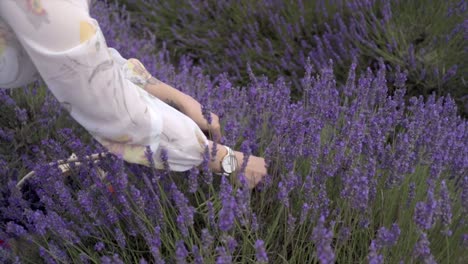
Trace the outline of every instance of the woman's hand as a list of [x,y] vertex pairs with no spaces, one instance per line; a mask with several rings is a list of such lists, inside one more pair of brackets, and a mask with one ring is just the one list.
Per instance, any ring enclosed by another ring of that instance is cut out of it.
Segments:
[[196,100],[189,96],[184,94],[186,96],[179,102],[182,107],[181,111],[192,119],[200,128],[206,135],[209,138],[213,141],[220,143],[221,138],[222,136],[221,132],[221,128],[218,116],[210,111],[211,119],[211,124],[206,120],[202,113],[202,108],[200,104]]
[[221,127],[219,122],[219,118],[216,114],[212,113],[211,114],[211,124],[208,124],[208,122],[200,127],[202,130],[203,131],[207,133],[209,138],[218,143],[220,143],[220,140],[222,136],[221,131]]

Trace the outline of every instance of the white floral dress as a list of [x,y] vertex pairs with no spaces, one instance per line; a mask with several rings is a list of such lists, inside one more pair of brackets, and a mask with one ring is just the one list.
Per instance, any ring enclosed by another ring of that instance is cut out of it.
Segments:
[[108,48],[97,21],[89,16],[88,0],[0,0],[0,88],[13,88],[22,86],[35,80],[40,75],[52,93],[78,123],[88,130],[92,136],[113,153],[122,156],[125,161],[150,166],[144,153],[147,145],[151,147],[156,168],[163,169],[160,157],[162,148],[167,150],[170,169],[174,171],[185,171],[202,163],[204,150],[209,141],[193,120],[147,92],[144,88],[150,80],[155,80],[138,61],[123,59],[115,49]]

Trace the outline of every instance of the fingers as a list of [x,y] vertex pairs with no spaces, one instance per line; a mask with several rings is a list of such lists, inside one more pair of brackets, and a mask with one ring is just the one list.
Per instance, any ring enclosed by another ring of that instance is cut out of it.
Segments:
[[215,128],[211,127],[207,130],[202,130],[207,138],[208,138],[213,141],[217,143],[221,143],[221,138],[222,136],[219,128]]
[[211,132],[213,139],[213,141],[217,141],[215,142],[220,143],[222,135],[221,136],[221,131],[219,125],[218,127],[214,127]]
[[222,135],[221,130],[220,124],[219,122],[219,118],[216,114],[212,113],[211,114],[211,124],[208,124],[208,127],[206,132],[208,133],[208,137],[212,140],[218,143],[220,143]]

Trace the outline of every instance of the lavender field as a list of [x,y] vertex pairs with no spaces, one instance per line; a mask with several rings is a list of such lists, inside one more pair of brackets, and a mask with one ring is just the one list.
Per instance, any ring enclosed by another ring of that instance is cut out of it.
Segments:
[[[211,173],[205,157],[203,169],[194,168],[186,172],[172,172],[129,163],[112,154],[102,157],[98,163],[82,161],[82,166],[72,166],[72,174],[64,178],[54,161],[68,158],[73,152],[79,157],[107,151],[62,108],[44,84],[39,81],[26,87],[0,91],[0,263],[374,263],[468,263],[468,91],[467,82],[468,22],[467,1],[403,0],[255,1],[192,1],[123,0],[119,1],[94,1],[91,12],[105,34],[108,45],[117,49],[126,58],[138,58],[154,76],[197,99],[209,111],[219,115],[223,133],[222,143],[250,155],[265,157],[270,173],[254,190],[231,184],[230,179]],[[16,184],[32,169],[37,173],[19,189]],[[105,178],[98,177],[100,170],[108,172]]]

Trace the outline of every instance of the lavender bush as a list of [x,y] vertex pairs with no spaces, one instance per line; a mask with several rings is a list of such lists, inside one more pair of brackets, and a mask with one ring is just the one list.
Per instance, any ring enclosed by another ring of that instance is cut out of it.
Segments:
[[[376,67],[359,71],[359,59],[353,59],[343,83],[339,82],[334,71],[337,62],[326,61],[319,69],[309,58],[304,63],[305,76],[300,79],[301,100],[292,101],[290,86],[282,76],[274,80],[258,76],[249,68],[249,82],[243,87],[236,86],[227,74],[208,77],[185,56],[174,66],[166,49],[152,55],[153,36],[142,27],[135,31],[122,7],[97,2],[93,11],[107,37],[109,46],[117,47],[127,57],[139,57],[155,76],[199,100],[206,109],[220,115],[225,143],[248,154],[265,156],[271,174],[252,192],[241,186],[233,186],[227,178],[214,175],[208,168],[178,173],[130,164],[113,155],[102,157],[99,163],[85,162],[85,166],[73,166],[70,177],[63,177],[58,168],[46,163],[75,154],[80,157],[105,150],[63,111],[44,85],[37,83],[23,89],[0,92],[0,177],[2,181],[0,196],[0,261],[7,263],[317,263],[463,263],[468,245],[468,141],[467,120],[458,116],[455,101],[449,97],[414,97],[405,101],[408,74],[401,70],[392,69],[394,91],[389,93],[388,68],[382,59]],[[32,168],[38,173],[22,189],[15,188],[17,181]],[[108,174],[101,178],[101,170]]]
[[[434,92],[440,95],[451,94],[459,104],[463,113],[468,113],[466,75],[468,68],[465,58],[467,54],[467,2],[463,0],[437,1],[344,0],[323,1],[274,1],[270,0],[254,1],[169,1],[147,0],[124,0],[132,11],[134,20],[144,24],[154,32],[158,39],[165,41],[175,61],[182,56],[189,56],[210,75],[228,72],[237,83],[247,84],[248,78],[246,65],[250,64],[255,75],[265,75],[273,79],[282,74],[291,85],[294,98],[302,97],[299,80],[303,77],[307,58],[312,58],[313,70],[316,74],[333,58],[335,74],[339,82],[344,81],[353,58],[357,57],[359,70],[378,66],[377,58],[382,57],[389,68],[387,74],[390,84],[394,81],[393,71],[397,68],[408,72],[406,87],[408,97],[418,95],[428,96]],[[391,91],[395,86],[389,85]]]

